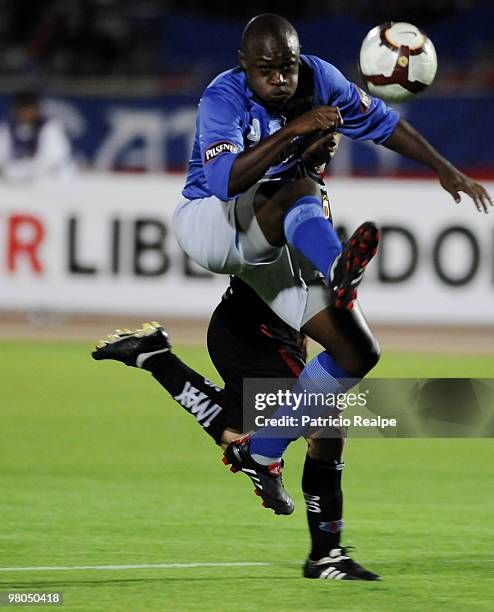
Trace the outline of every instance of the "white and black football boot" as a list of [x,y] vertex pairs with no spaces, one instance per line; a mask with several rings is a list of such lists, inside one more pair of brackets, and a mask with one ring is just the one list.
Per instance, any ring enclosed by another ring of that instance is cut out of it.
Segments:
[[149,357],[163,353],[169,352],[171,348],[170,340],[166,331],[158,322],[144,323],[142,327],[133,331],[126,329],[117,329],[105,339],[100,340],[92,353],[92,357],[96,360],[113,360],[122,362],[128,366],[142,368],[145,362]]
[[382,580],[380,576],[367,570],[347,556],[348,548],[341,547],[330,550],[328,556],[315,561],[308,558],[305,563],[303,570],[303,574],[305,578],[316,579],[343,580],[353,580],[376,581]]

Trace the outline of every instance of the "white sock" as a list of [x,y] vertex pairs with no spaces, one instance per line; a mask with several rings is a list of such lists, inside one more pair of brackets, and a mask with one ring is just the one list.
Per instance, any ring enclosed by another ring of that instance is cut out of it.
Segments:
[[280,462],[281,458],[281,457],[276,458],[268,457],[267,457],[263,455],[256,454],[252,454],[251,456],[253,460],[261,465],[267,466],[276,463]]
[[166,349],[162,349],[146,353],[140,353],[137,357],[136,361],[136,365],[137,367],[142,368],[146,360],[153,356],[163,353],[167,352],[171,349],[167,348],[164,348]]

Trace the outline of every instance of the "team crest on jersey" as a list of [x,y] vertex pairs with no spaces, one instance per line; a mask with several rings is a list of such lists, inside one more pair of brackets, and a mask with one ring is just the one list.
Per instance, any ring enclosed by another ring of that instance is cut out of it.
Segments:
[[370,108],[371,104],[371,98],[369,94],[359,87],[360,86],[355,85],[361,101],[361,111],[364,113],[368,112]]
[[326,192],[323,191],[322,194],[323,214],[324,218],[328,220],[330,219],[330,205],[329,198]]
[[205,164],[211,161],[223,153],[238,153],[239,150],[236,144],[225,141],[221,141],[223,142],[218,142],[211,145],[205,150],[204,158]]

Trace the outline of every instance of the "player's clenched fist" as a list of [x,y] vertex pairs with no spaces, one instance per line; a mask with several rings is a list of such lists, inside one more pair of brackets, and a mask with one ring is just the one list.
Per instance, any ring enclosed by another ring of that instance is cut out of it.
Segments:
[[316,130],[333,131],[344,122],[343,121],[338,107],[328,106],[320,106],[298,117],[289,123],[288,126],[296,136],[308,134]]

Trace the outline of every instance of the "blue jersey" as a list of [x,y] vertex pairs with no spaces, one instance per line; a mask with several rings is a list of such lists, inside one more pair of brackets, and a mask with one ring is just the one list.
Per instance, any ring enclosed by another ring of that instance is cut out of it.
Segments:
[[[197,114],[195,137],[183,196],[188,199],[202,198],[214,195],[224,201],[240,194],[228,194],[228,185],[231,168],[237,156],[246,149],[255,145],[283,127],[286,122],[313,108],[323,105],[338,106],[344,121],[337,131],[355,140],[371,140],[379,144],[387,140],[395,128],[400,115],[385,105],[383,101],[372,97],[345,78],[337,68],[315,56],[302,55],[297,93],[278,112],[268,110],[255,96],[248,86],[245,72],[238,67],[221,74],[208,85],[200,101]],[[279,173],[298,161],[292,153],[283,163],[269,169],[267,175]]]

